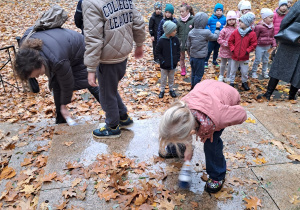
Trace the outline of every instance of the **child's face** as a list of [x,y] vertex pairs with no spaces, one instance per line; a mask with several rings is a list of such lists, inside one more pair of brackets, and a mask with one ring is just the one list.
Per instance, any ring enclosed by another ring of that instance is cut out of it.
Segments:
[[242,14],[246,14],[252,10],[249,9],[244,9],[243,11],[242,9]]
[[177,31],[178,30],[174,30],[173,32],[169,34],[170,37],[174,37],[176,35]]
[[217,9],[215,13],[216,16],[218,17],[222,16],[223,12],[221,9]]
[[273,21],[273,15],[271,15],[267,17],[264,19],[264,21],[266,24],[271,24]]
[[227,22],[228,25],[231,26],[235,25],[236,23],[236,19],[229,19]]
[[186,17],[189,13],[189,11],[185,8],[187,7],[182,6],[184,7],[180,7],[180,14],[182,17]]
[[171,18],[172,14],[168,11],[165,12],[165,17],[167,18]]
[[162,11],[161,8],[157,8],[156,7],[155,12],[157,15],[161,14]]
[[240,20],[239,23],[240,21],[239,27],[240,25],[240,28],[244,30],[245,29],[248,27]]
[[286,12],[288,8],[287,9],[287,5],[281,5],[283,6],[279,7],[279,10],[283,13],[285,13]]
[[289,9],[292,5],[292,1],[288,1],[288,7]]

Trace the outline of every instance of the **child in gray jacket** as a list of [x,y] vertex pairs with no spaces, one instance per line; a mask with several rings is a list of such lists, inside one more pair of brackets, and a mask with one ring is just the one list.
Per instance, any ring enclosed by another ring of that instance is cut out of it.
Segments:
[[191,83],[191,89],[193,89],[196,84],[201,81],[202,78],[204,73],[204,69],[205,59],[208,53],[208,41],[216,41],[218,38],[220,31],[221,22],[216,22],[216,29],[213,35],[209,29],[204,29],[207,24],[208,20],[208,16],[206,13],[202,12],[198,12],[194,18],[194,28],[189,32],[187,42],[187,48],[190,55],[190,62],[192,70]]

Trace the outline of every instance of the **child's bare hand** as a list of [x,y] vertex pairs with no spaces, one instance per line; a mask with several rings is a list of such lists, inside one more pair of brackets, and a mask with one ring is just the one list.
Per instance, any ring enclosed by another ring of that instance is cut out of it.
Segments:
[[217,28],[221,27],[221,23],[219,21],[216,23],[216,27],[219,27]]
[[151,39],[152,43],[155,39],[154,36],[152,36]]

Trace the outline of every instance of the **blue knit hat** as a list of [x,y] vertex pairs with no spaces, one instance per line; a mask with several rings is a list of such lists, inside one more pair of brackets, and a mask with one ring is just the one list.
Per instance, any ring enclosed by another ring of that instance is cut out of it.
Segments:
[[223,13],[224,6],[220,3],[217,3],[215,6],[214,11],[215,13],[217,9],[221,9]]
[[158,9],[162,9],[162,4],[160,2],[156,2],[154,5],[154,10]]
[[167,21],[163,24],[163,28],[164,32],[166,35],[170,34],[177,29],[177,25],[173,22],[169,20]]
[[170,12],[173,16],[174,12],[174,8],[172,4],[166,4],[165,11],[166,13],[167,11]]

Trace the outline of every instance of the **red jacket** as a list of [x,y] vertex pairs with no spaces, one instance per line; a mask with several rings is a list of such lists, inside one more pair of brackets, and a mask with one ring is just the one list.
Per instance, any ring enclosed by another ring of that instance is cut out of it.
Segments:
[[240,104],[240,94],[236,89],[225,83],[214,80],[204,80],[196,85],[186,96],[182,98],[182,101],[186,102],[190,110],[191,109],[197,110],[208,116],[213,122],[216,127],[215,131],[218,131],[232,125],[242,124],[247,118],[247,114],[245,110]]
[[257,45],[257,40],[255,32],[251,30],[251,31],[247,33],[243,38],[238,31],[238,29],[236,29],[231,35],[228,42],[228,45],[231,51],[232,53],[233,51],[232,58],[233,60],[240,61],[244,61],[249,60],[249,53],[255,50],[255,49]]
[[276,41],[274,37],[274,27],[270,28],[269,29],[263,21],[261,21],[256,25],[254,30],[256,34],[257,38],[257,45],[264,46],[272,45],[272,47],[276,47]]

